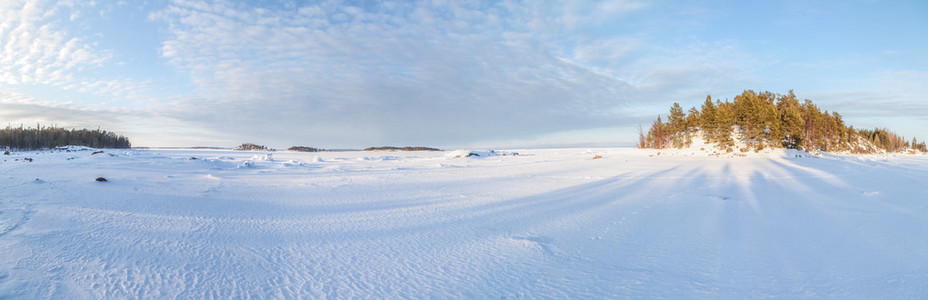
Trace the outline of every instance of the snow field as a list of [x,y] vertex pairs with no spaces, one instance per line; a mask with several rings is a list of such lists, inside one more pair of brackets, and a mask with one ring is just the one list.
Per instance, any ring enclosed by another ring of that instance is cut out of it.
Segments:
[[[795,153],[778,150],[731,158],[689,154],[655,156],[656,151],[629,149],[516,150],[520,156],[448,157],[443,152],[373,152],[267,153],[212,150],[106,150],[105,155],[76,152],[22,152],[0,158],[0,298],[513,298],[518,297],[597,298],[918,298],[928,292],[928,156],[896,155],[797,157]],[[15,161],[29,156],[34,162]],[[108,182],[93,181],[102,175]]]

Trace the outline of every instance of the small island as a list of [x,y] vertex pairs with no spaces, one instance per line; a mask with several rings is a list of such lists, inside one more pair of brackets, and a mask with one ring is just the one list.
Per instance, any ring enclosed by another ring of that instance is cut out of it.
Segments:
[[240,145],[233,148],[233,150],[238,151],[271,151],[265,146],[252,143],[244,143]]
[[757,93],[748,89],[734,98],[734,102],[714,100],[708,95],[700,109],[693,107],[686,114],[679,103],[673,103],[665,123],[660,115],[646,133],[639,127],[638,147],[659,149],[691,147],[694,137],[702,137],[707,144],[712,144],[725,152],[734,152],[735,140],[741,145],[740,152],[758,151],[768,147],[794,149],[809,151],[844,152],[859,154],[913,152],[927,152],[926,143],[913,138],[910,142],[887,128],[857,129],[844,123],[840,113],[823,110],[806,98],[801,104],[792,90],[784,95],[767,92]]
[[364,151],[443,151],[436,148],[417,146],[393,147],[395,146],[385,146],[381,147],[373,147],[365,148]]
[[293,146],[289,148],[288,147],[287,151],[300,152],[320,152],[327,151],[324,149],[316,148],[312,147],[304,146]]

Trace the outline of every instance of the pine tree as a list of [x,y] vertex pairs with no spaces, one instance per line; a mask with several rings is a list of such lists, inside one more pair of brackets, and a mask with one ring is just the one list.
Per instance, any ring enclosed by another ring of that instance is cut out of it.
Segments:
[[668,126],[671,132],[672,146],[676,148],[682,148],[686,142],[686,115],[678,102],[674,102],[670,110],[670,113],[668,119]]
[[671,127],[674,131],[678,131],[684,129],[686,125],[685,123],[686,117],[685,113],[684,113],[682,108],[678,102],[674,102],[670,110],[670,113],[668,119],[669,124],[670,123]]
[[717,115],[717,127],[714,138],[715,142],[728,149],[730,151],[734,143],[731,137],[733,127],[735,124],[735,119],[734,104],[727,102],[721,102],[716,99]]
[[688,114],[686,119],[687,125],[687,127],[693,128],[694,127],[699,127],[701,126],[701,122],[700,117],[701,119],[700,111],[695,107],[693,107],[689,109]]
[[716,107],[711,98],[711,95],[707,95],[706,99],[702,107],[700,115],[701,127],[704,134],[704,138],[705,142],[709,143],[714,142],[714,137],[717,130],[717,116]]
[[777,103],[777,109],[779,113],[781,128],[783,136],[783,144],[786,148],[795,149],[799,149],[803,141],[803,120],[801,107],[791,89],[788,94],[778,98]]
[[831,118],[833,119],[834,123],[834,134],[833,138],[836,146],[835,150],[841,151],[845,151],[850,150],[848,146],[850,143],[848,136],[848,130],[844,123],[842,116],[838,113],[833,111],[831,114]]
[[686,131],[685,142],[685,146],[688,147],[692,145],[692,135],[695,129],[700,126],[700,113],[698,109],[694,107],[689,110],[686,120],[687,127]]
[[663,123],[660,114],[656,121],[652,125],[647,137],[649,148],[661,149],[666,148],[667,144],[667,134],[669,131],[666,124]]
[[[776,95],[766,92],[763,96],[762,108],[763,112],[763,138],[766,142],[767,146],[781,146],[782,145],[779,141],[783,135],[779,116],[775,102]],[[770,145],[770,142],[774,142],[774,144]],[[761,147],[757,148],[761,150]]]
[[911,143],[911,148],[917,151],[924,152],[928,152],[928,147],[926,147],[926,144],[923,140],[920,144],[914,136]]
[[823,132],[824,122],[822,114],[817,106],[808,99],[805,99],[802,106],[803,130],[803,149],[809,151],[817,149],[823,149],[824,147],[822,130]]
[[735,124],[739,126],[745,139],[749,146],[755,146],[759,141],[763,132],[764,120],[763,108],[760,97],[753,90],[746,90],[740,95],[735,97],[734,101],[735,119]]

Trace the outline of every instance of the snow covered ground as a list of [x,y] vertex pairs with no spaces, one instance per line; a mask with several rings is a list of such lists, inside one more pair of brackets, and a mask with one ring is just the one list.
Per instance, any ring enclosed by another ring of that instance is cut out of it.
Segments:
[[19,152],[0,157],[0,298],[511,298],[528,297],[573,298],[921,298],[928,293],[928,155],[906,155],[797,157],[798,152],[769,151],[736,158],[630,149],[553,149],[508,151],[506,156],[446,157],[444,152],[376,152],[262,153],[213,150],[110,150],[93,156],[90,152]]

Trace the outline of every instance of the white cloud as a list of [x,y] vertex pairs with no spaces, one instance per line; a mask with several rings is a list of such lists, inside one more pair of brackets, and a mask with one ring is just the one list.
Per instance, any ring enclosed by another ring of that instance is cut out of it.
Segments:
[[[113,4],[67,4],[17,0],[0,4],[0,51],[5,51],[0,63],[0,87],[27,84],[47,85],[79,93],[119,95],[110,99],[146,99],[147,107],[127,110],[119,119],[128,127],[174,124],[168,135],[136,129],[143,139],[155,143],[172,141],[170,135],[189,135],[195,144],[225,146],[247,141],[281,147],[302,144],[324,147],[358,147],[383,144],[421,144],[451,146],[483,141],[521,140],[526,142],[564,137],[554,132],[598,132],[593,129],[635,125],[644,118],[631,107],[655,101],[669,103],[682,97],[698,101],[713,88],[739,86],[750,78],[751,57],[743,54],[736,43],[687,39],[672,44],[658,43],[647,32],[623,27],[622,21],[650,8],[648,3],[630,1],[470,2],[466,1],[362,2],[356,7],[337,1],[250,4],[234,1],[172,0],[149,17],[164,28],[159,55],[195,87],[195,93],[169,99],[150,99],[143,96],[150,82],[140,78],[87,76],[85,71],[122,62],[96,44],[93,37],[75,35],[65,22],[95,18]],[[76,112],[86,108],[32,103],[27,111]],[[109,117],[105,110],[94,114]]]
[[[483,139],[497,139],[558,131],[608,126],[622,123],[621,107],[643,100],[640,93],[617,76],[588,67],[598,59],[620,58],[609,52],[626,40],[629,53],[639,46],[633,38],[617,37],[611,45],[584,45],[577,60],[560,55],[556,26],[582,27],[638,10],[644,5],[632,2],[564,3],[572,9],[550,9],[540,3],[524,6],[520,3],[421,2],[349,7],[332,1],[296,8],[244,7],[226,2],[177,1],[162,11],[152,14],[152,19],[167,23],[172,37],[162,43],[161,54],[177,68],[188,74],[199,88],[201,97],[175,103],[175,114],[202,121],[202,126],[235,130],[247,137],[260,137],[273,141],[296,143],[300,140],[330,141],[341,146],[360,146],[379,143],[431,143],[450,144]],[[581,18],[591,12],[595,18]]]
[[38,123],[44,126],[59,126],[67,128],[101,128],[127,136],[135,146],[179,146],[220,145],[237,136],[204,128],[193,127],[191,123],[157,109],[126,109],[106,107],[92,107],[63,103],[41,101],[24,94],[0,91],[0,119],[4,122],[1,126],[18,126],[22,124],[27,127],[31,127]]
[[[134,80],[94,78],[81,75],[85,71],[98,68],[111,61],[112,53],[98,47],[97,43],[69,31],[69,26],[83,14],[81,9],[91,7],[93,3],[73,3],[68,1],[52,2],[33,0],[11,0],[0,3],[0,87],[14,88],[20,85],[43,85],[53,88],[72,90],[78,89],[100,95],[133,96],[142,84]],[[103,89],[91,90],[87,86],[103,86]]]
[[100,126],[107,128],[124,128],[124,123],[137,118],[144,114],[143,112],[120,109],[91,108],[64,103],[46,102],[37,100],[27,95],[16,93],[0,91],[0,104],[3,108],[0,112],[0,119],[10,124],[17,124],[24,123],[27,127],[37,122],[47,125],[57,124],[62,126],[92,128]]
[[[797,91],[798,97],[811,99],[823,109],[840,112],[844,117],[845,122],[858,128],[885,127],[907,137],[915,136],[922,140],[928,139],[925,130],[928,126],[928,101],[924,100],[928,92],[928,87],[924,84],[928,79],[928,72],[915,70],[880,71],[863,77],[867,79],[842,80],[841,89],[827,88],[807,92]],[[849,86],[854,88],[845,88]]]

